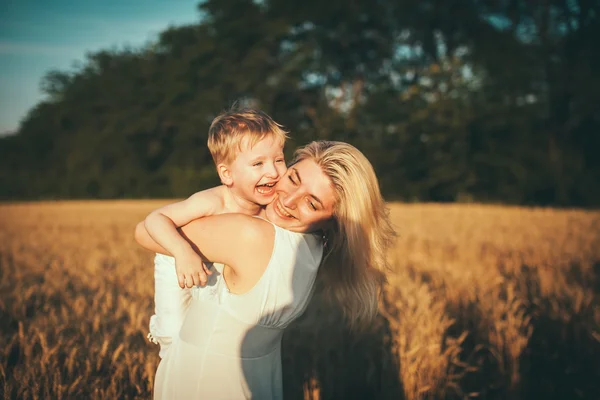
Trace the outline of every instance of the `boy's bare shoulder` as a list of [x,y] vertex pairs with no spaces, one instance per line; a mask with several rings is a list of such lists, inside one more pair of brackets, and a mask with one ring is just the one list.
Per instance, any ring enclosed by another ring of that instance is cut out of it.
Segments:
[[225,207],[225,194],[226,186],[221,185],[198,192],[191,196],[195,201],[200,201],[204,203],[204,204],[208,203],[210,204],[214,214],[222,213]]

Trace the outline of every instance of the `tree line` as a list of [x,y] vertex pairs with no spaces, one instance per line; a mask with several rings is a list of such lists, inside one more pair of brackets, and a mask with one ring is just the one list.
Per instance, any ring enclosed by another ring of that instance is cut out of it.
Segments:
[[292,140],[286,145],[288,158],[295,147],[317,139],[344,140],[360,148],[373,163],[386,198],[408,201],[475,201],[544,205],[596,207],[600,204],[600,45],[600,0],[553,0],[542,2],[519,0],[339,0],[291,2],[284,0],[208,0],[200,3],[198,23],[167,28],[154,42],[140,48],[104,50],[89,54],[81,67],[66,71],[49,71],[40,85],[48,97],[29,111],[15,135],[0,138],[0,199],[183,197],[219,182],[205,142],[211,119],[232,104],[261,108],[290,130]]

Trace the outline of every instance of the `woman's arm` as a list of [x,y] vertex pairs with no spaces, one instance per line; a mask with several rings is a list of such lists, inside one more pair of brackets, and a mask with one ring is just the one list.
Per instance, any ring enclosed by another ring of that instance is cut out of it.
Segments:
[[[275,234],[274,227],[269,223],[261,219],[239,214],[222,214],[207,217],[190,222],[179,229],[180,233],[190,244],[195,251],[206,261],[223,263],[231,267],[236,276],[242,279],[252,279],[256,276],[260,277],[268,264],[273,250]],[[146,230],[143,222],[137,225],[135,235],[136,241],[143,247],[154,252],[170,255],[166,250],[152,239]]]

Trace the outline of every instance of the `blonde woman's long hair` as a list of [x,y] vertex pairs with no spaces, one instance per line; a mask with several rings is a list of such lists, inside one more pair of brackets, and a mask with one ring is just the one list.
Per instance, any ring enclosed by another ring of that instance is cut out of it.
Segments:
[[380,289],[385,280],[385,271],[388,267],[386,254],[395,236],[390,220],[388,210],[381,194],[377,178],[370,162],[358,149],[344,142],[324,141],[315,141],[297,150],[295,154],[294,163],[308,158],[315,162],[330,179],[336,195],[336,200],[332,224],[324,233],[325,247],[325,257],[320,267],[317,282],[318,290],[340,305],[350,326],[356,328],[367,326],[377,314]]

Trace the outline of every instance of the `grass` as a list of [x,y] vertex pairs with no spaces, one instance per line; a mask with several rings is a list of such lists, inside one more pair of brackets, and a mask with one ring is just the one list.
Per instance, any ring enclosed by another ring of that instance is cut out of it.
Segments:
[[[285,334],[283,348],[285,398],[454,399],[594,399],[600,392],[600,212],[473,205],[391,204],[391,212],[399,237],[391,256],[392,265],[378,320],[369,331],[354,335],[343,328],[338,310],[324,308],[316,295],[304,317],[292,325]],[[152,256],[135,246],[132,236],[135,223],[164,202],[154,201],[12,203],[0,205],[0,393],[6,398],[150,398],[158,360],[157,349],[146,340],[147,324],[152,311],[153,273]]]

